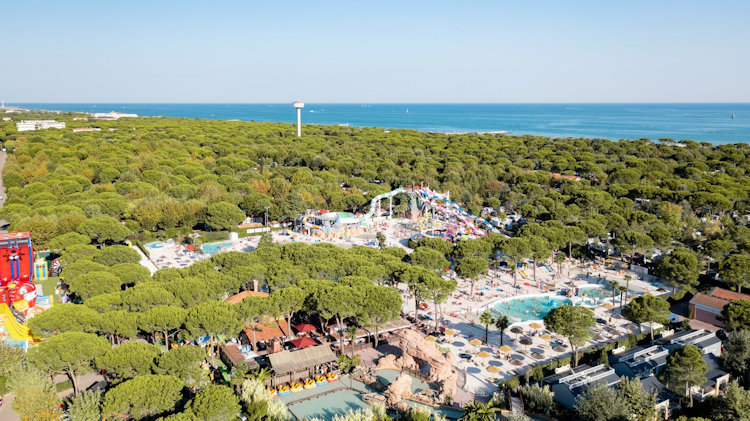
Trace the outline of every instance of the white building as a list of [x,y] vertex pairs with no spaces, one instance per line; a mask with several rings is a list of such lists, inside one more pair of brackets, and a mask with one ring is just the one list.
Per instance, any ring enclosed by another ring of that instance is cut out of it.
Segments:
[[74,128],[73,127],[72,132],[86,132],[101,131],[101,128],[89,127],[82,127],[78,128]]
[[136,114],[132,114],[120,113],[112,111],[113,112],[105,113],[96,113],[92,114],[92,117],[99,119],[116,120],[120,118],[131,117],[138,117],[138,115]]
[[66,123],[53,120],[25,120],[20,122],[16,123],[17,127],[17,131],[32,131],[36,130],[53,128],[64,129]]

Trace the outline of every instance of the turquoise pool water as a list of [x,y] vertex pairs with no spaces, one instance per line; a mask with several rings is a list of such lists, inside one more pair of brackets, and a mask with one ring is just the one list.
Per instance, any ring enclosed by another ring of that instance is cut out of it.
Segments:
[[586,305],[593,305],[600,304],[603,300],[608,298],[612,299],[612,288],[606,287],[590,286],[592,287],[583,287],[579,288],[579,297],[581,297]]
[[289,404],[288,408],[297,419],[302,420],[309,418],[318,418],[326,420],[330,420],[336,415],[341,415],[345,414],[350,410],[355,410],[369,407],[369,405],[362,400],[362,393],[348,389],[343,389],[320,397]]
[[[401,373],[399,370],[391,369],[382,369],[377,371],[377,377],[380,382],[385,385],[389,385],[396,380]],[[412,393],[417,393],[432,388],[432,387],[418,378],[412,377],[411,389]]]
[[[302,420],[309,418],[332,419],[334,415],[344,415],[350,410],[370,407],[362,399],[362,394],[378,392],[363,383],[345,376],[338,382],[320,385],[312,389],[307,389],[277,398],[287,405],[289,410],[297,419]],[[430,407],[414,401],[405,401],[411,407],[424,407],[436,414],[442,415],[449,419],[454,420],[459,418],[463,415],[463,411],[456,409]],[[401,372],[397,370],[379,370],[377,374],[381,381],[394,380]],[[415,390],[415,382],[418,388],[429,386],[415,378],[411,388]],[[316,396],[339,388],[346,388],[321,396]],[[350,387],[356,390],[348,389]]]
[[151,249],[155,249],[164,247],[165,243],[161,242],[154,242],[150,243],[144,244],[145,247]]
[[514,319],[522,321],[539,320],[545,316],[553,309],[568,304],[573,304],[572,300],[562,296],[533,296],[531,297],[520,297],[504,301],[497,304],[492,308],[491,312],[495,315],[505,314]]
[[201,247],[202,251],[207,254],[212,255],[221,249],[229,247],[234,244],[230,241],[222,241],[224,242],[211,243],[203,244]]
[[437,408],[426,405],[415,401],[405,400],[405,402],[409,407],[414,408],[423,408],[428,410],[435,414],[442,416],[450,420],[457,420],[464,415],[464,411],[457,409],[453,409],[441,407]]

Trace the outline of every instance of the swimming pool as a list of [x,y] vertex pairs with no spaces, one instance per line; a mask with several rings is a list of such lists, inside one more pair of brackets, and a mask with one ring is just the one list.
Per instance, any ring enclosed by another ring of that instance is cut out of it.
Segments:
[[369,404],[365,403],[362,399],[362,393],[351,389],[342,389],[325,395],[291,403],[288,407],[290,411],[297,419],[302,420],[312,418],[317,418],[330,420],[336,415],[344,415],[350,410],[354,411],[361,409],[368,408]]
[[[401,371],[393,369],[381,369],[377,371],[377,377],[380,382],[385,385],[389,385],[395,381],[401,373]],[[434,388],[420,379],[416,378],[412,376],[411,389],[412,393],[417,393]]]
[[607,286],[584,286],[579,288],[578,294],[586,305],[594,305],[601,304],[603,300],[608,298],[612,299],[612,289]]
[[571,305],[575,303],[570,299],[560,295],[536,295],[532,296],[520,297],[502,301],[496,304],[490,311],[496,316],[502,314],[506,315],[514,321],[520,321],[541,320],[553,309],[565,305]]
[[156,242],[155,242],[144,244],[144,247],[151,249],[156,249],[161,248],[165,246],[165,243],[158,241]]
[[202,251],[207,254],[212,255],[218,251],[224,249],[233,245],[233,241],[222,241],[224,242],[211,243],[203,244],[201,247]]

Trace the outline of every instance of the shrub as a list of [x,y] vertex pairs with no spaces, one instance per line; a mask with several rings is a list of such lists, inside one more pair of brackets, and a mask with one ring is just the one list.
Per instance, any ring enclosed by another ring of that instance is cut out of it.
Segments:
[[550,389],[548,385],[541,387],[536,384],[532,385],[527,385],[523,387],[522,391],[524,402],[524,407],[531,412],[549,415],[554,408],[554,394]]

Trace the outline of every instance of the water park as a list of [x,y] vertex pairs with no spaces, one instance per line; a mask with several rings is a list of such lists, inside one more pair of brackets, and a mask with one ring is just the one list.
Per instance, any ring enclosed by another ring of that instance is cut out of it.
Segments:
[[[415,298],[407,285],[398,284],[402,299],[402,317],[409,317],[413,327],[398,332],[385,348],[364,347],[356,353],[362,360],[362,370],[357,374],[331,378],[340,374],[337,370],[314,371],[330,363],[324,360],[300,370],[297,376],[288,374],[273,381],[268,393],[282,401],[297,418],[318,417],[326,419],[350,409],[363,408],[370,402],[382,402],[392,409],[405,410],[422,404],[452,420],[460,417],[460,408],[442,406],[446,401],[464,405],[478,399],[486,399],[498,390],[498,382],[526,374],[532,367],[571,355],[572,350],[565,338],[546,328],[542,319],[553,309],[565,305],[585,306],[593,311],[597,321],[590,340],[583,348],[610,343],[642,331],[644,327],[630,322],[619,314],[625,302],[623,291],[631,298],[643,294],[661,295],[667,293],[667,285],[657,277],[603,264],[568,259],[564,264],[553,264],[551,257],[543,261],[526,260],[511,266],[501,254],[502,265],[491,265],[485,276],[472,280],[459,278],[453,266],[442,274],[443,278],[456,280],[458,288],[437,309],[422,301],[419,307],[421,314],[415,314]],[[492,233],[504,234],[495,226],[483,218],[473,215],[451,200],[449,193],[439,193],[421,186],[407,186],[373,197],[366,213],[334,212],[324,209],[309,211],[297,217],[295,229],[271,231],[274,243],[329,243],[346,248],[357,246],[379,247],[376,234],[383,233],[386,245],[400,247],[410,252],[409,243],[427,237],[453,242],[482,237]],[[194,247],[171,240],[145,244],[156,267],[183,267],[227,251],[251,251],[258,247],[259,236],[239,238],[235,234],[226,240]],[[489,329],[488,336],[478,317],[487,310],[495,317],[506,315],[512,323],[501,339],[498,329]],[[280,323],[278,328],[254,332],[255,339],[276,333],[279,338],[268,338],[270,356],[286,353],[282,339],[285,330]],[[246,345],[238,345],[242,359],[260,355]],[[318,338],[316,344],[311,348],[323,348],[327,339]],[[398,218],[394,200],[401,204]],[[336,334],[326,337],[336,343]],[[299,346],[292,340],[290,347]]]
[[37,343],[39,339],[32,336],[26,324],[28,319],[51,307],[53,303],[52,296],[38,294],[42,289],[42,283],[46,282],[49,276],[49,270],[47,261],[40,257],[35,260],[30,231],[23,232],[0,233],[0,339],[3,343],[27,349]]
[[[375,196],[370,203],[369,211],[364,214],[353,214],[345,212],[330,212],[325,209],[305,214],[301,217],[299,231],[303,234],[314,237],[327,239],[356,236],[373,230],[386,231],[392,228],[388,222],[392,221],[394,212],[393,200],[396,195],[406,195],[406,209],[403,220],[397,221],[398,232],[413,231],[410,237],[418,239],[422,236],[440,237],[452,242],[460,238],[473,238],[486,235],[491,232],[497,233],[501,232],[484,219],[473,215],[460,207],[456,202],[450,200],[450,194],[435,192],[426,187],[416,186],[403,187]],[[383,200],[388,200],[387,206],[383,207]]]

